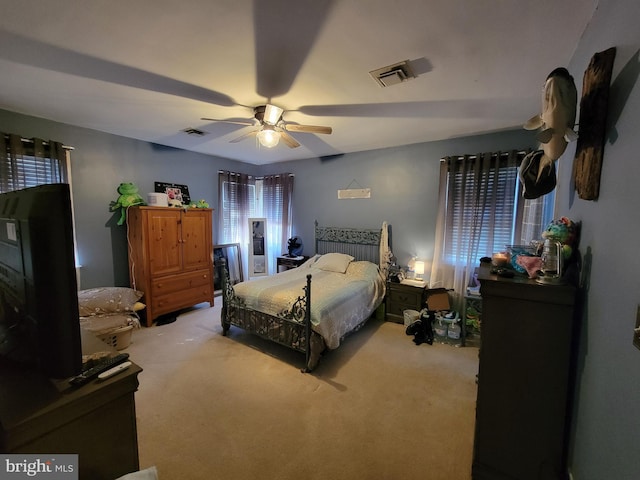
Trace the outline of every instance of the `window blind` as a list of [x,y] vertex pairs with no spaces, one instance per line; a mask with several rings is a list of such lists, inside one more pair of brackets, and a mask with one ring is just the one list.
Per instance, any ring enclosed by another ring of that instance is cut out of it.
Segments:
[[51,183],[69,183],[69,177],[65,149],[59,142],[46,142],[40,139],[24,139],[18,135],[0,133],[0,193]]
[[489,256],[496,251],[504,250],[506,245],[513,244],[517,229],[518,208],[517,195],[518,167],[525,153],[511,153],[493,154],[489,158],[470,157],[450,159],[447,182],[447,211],[445,227],[447,233],[445,237],[444,254],[447,261],[453,264],[466,263],[469,256],[478,259],[483,256]]

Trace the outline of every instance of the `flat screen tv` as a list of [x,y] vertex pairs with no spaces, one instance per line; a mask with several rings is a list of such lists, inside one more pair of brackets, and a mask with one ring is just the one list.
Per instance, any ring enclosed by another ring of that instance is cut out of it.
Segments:
[[0,361],[36,369],[48,377],[59,379],[73,376],[81,372],[82,364],[82,352],[79,320],[72,212],[69,186],[65,184],[51,184],[0,194]]

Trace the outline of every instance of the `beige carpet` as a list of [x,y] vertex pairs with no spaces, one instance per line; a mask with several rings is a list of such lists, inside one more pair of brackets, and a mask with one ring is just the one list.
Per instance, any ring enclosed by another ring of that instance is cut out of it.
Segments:
[[311,374],[300,373],[304,356],[233,328],[229,337],[221,336],[219,297],[214,308],[197,308],[182,314],[175,323],[136,330],[127,351],[143,369],[136,398],[140,467],[157,466],[159,480],[322,479],[391,479],[470,480],[474,425],[478,348],[458,348],[448,345],[414,345],[402,325],[371,320],[362,330],[348,337],[340,348],[323,356],[319,367]]

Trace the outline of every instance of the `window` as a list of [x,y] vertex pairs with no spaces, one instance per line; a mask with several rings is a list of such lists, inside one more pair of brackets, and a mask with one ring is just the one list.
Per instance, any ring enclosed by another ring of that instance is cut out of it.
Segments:
[[[18,135],[0,133],[0,193],[18,190],[45,184],[60,183],[68,183],[71,191],[70,151],[71,147],[65,147],[61,143],[52,141],[46,142],[38,138],[26,139]],[[79,267],[77,247],[74,227],[74,243],[76,263]],[[71,207],[73,216],[73,195],[71,195]]]
[[275,258],[285,252],[287,239],[291,237],[291,196],[293,189],[293,175],[288,174],[272,175],[257,178],[249,175],[237,173],[220,171],[219,176],[219,239],[219,243],[240,243],[244,265],[249,258],[248,247],[250,236],[248,229],[248,219],[259,217],[267,219],[266,239],[269,273],[275,273]]
[[553,217],[554,193],[532,200],[522,198],[520,181],[518,177],[519,167],[527,152],[510,151],[469,156],[444,158],[441,166],[439,212],[434,255],[430,284],[434,287],[453,288],[458,296],[463,295],[480,258],[489,257],[495,252],[504,250],[507,245],[527,245],[533,240],[539,240],[544,227]]
[[57,142],[45,142],[39,139],[24,139],[17,135],[10,135],[0,134],[0,193],[51,183],[70,183],[68,149]]
[[256,216],[256,184],[247,184],[243,193],[246,193],[246,197],[241,202],[239,197],[238,180],[224,181],[221,186],[222,190],[222,202],[220,203],[223,214],[221,216],[222,224],[220,227],[220,243],[234,243],[240,240],[242,235],[242,229],[240,228],[248,218]]
[[[497,165],[492,165],[489,169],[479,174],[476,170],[452,167],[448,174],[447,214],[446,218],[448,234],[445,238],[445,258],[455,264],[461,256],[465,262],[470,246],[483,256],[492,251],[504,249],[504,245],[513,243],[513,227],[516,213],[514,191],[516,186],[513,180],[517,175],[510,166],[500,169]],[[486,208],[489,203],[492,208]]]
[[450,166],[447,173],[447,197],[446,227],[448,234],[445,238],[445,257],[449,262],[456,263],[461,260],[465,263],[470,247],[477,257],[488,256],[495,252],[504,250],[506,245],[523,245],[539,238],[544,226],[551,221],[553,213],[554,193],[532,200],[524,199],[521,195],[521,187],[518,175],[519,166],[525,153],[492,155],[488,166],[473,165],[469,168],[462,165],[463,162],[475,163],[475,158],[458,158],[450,161],[456,164]]
[[546,195],[532,200],[519,199],[524,202],[524,210],[521,231],[520,244],[527,245],[536,240],[540,240],[542,232],[554,218],[555,209],[555,190]]

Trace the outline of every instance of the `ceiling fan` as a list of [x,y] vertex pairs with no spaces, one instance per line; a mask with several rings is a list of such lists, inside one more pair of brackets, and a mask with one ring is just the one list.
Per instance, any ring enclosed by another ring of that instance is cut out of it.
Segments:
[[254,116],[255,120],[245,122],[241,121],[206,118],[202,118],[202,120],[223,122],[246,126],[257,126],[257,129],[244,134],[232,140],[231,143],[237,143],[250,137],[257,137],[258,141],[265,147],[270,148],[274,147],[278,144],[280,139],[290,148],[296,148],[300,146],[299,142],[291,136],[288,132],[296,132],[320,134],[332,134],[332,128],[325,126],[302,125],[287,123],[282,119],[283,109],[272,104],[258,105],[254,109]]

